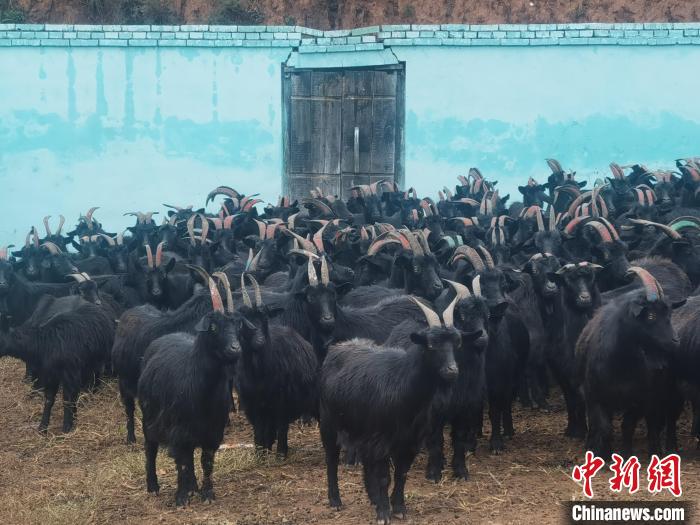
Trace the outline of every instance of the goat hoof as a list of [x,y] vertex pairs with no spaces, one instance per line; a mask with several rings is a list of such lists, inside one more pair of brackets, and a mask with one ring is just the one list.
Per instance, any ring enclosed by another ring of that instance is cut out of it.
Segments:
[[504,445],[501,439],[497,439],[495,440],[491,440],[490,446],[490,450],[492,454],[497,455],[501,453],[504,449]]
[[437,469],[431,469],[426,472],[426,479],[430,481],[432,481],[436,483],[440,482],[442,475],[441,471]]
[[200,493],[201,500],[206,503],[212,503],[216,498],[214,492],[212,488],[207,488],[209,489],[203,489]]
[[454,476],[456,479],[463,480],[465,481],[469,479],[469,474],[467,469],[465,468],[455,468],[454,471]]

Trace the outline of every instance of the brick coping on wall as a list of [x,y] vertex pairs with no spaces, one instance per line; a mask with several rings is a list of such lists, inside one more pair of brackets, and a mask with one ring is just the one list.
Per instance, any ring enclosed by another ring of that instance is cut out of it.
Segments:
[[0,47],[52,46],[73,47],[273,47],[294,48],[303,53],[346,51],[381,50],[393,46],[551,46],[574,45],[700,45],[700,22],[690,23],[604,23],[475,25],[467,24],[420,25],[414,24],[373,26],[347,30],[322,31],[298,26],[173,25],[69,25],[47,24],[0,24]]

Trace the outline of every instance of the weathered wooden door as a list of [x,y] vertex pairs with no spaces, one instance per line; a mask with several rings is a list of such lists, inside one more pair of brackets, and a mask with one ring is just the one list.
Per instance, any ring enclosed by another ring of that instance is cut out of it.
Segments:
[[283,93],[285,105],[284,155],[285,163],[283,191],[294,199],[309,197],[309,190],[318,186],[325,192],[345,197],[348,189],[352,186],[374,182],[381,179],[396,180],[399,185],[403,183],[404,65],[399,65],[352,69],[314,70],[285,67],[283,71]]

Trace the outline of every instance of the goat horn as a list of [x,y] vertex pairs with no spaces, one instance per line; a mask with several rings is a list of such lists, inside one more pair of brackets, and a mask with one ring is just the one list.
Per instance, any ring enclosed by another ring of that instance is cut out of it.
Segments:
[[473,295],[477,297],[481,297],[481,288],[480,279],[481,275],[477,275],[473,278],[472,283],[472,287]]
[[207,197],[205,204],[206,206],[210,200],[213,200],[215,196],[221,194],[226,195],[231,198],[240,199],[240,194],[234,189],[227,186],[219,186],[210,192]]
[[196,243],[194,231],[194,224],[196,217],[194,213],[187,221],[187,230],[190,241],[191,246],[196,246]]
[[460,300],[464,298],[467,298],[471,296],[469,289],[464,285],[460,283],[453,281],[445,279],[445,280],[454,290],[458,299]]
[[313,242],[317,249],[319,254],[325,252],[323,241],[323,233],[325,229],[329,223],[327,222],[312,236]]
[[594,228],[600,236],[603,242],[611,242],[613,240],[609,231],[601,222],[597,221],[591,221],[585,224],[586,227],[590,226]]
[[290,254],[302,255],[308,258],[309,260],[314,259],[314,260],[319,259],[319,256],[313,253],[306,250],[303,250],[294,248],[289,250],[287,253]]
[[563,173],[563,169],[560,163],[555,159],[546,159],[546,161],[551,170],[553,174]]
[[570,235],[572,235],[574,230],[579,226],[581,222],[590,218],[583,216],[579,216],[570,221],[567,225],[564,230],[565,234]]
[[454,310],[456,305],[459,300],[459,295],[456,295],[454,298],[444,311],[442,315],[445,327],[450,328],[454,326]]
[[482,245],[477,246],[477,248],[481,253],[483,257],[483,261],[485,262],[487,268],[492,269],[494,268],[494,262],[491,255],[487,249]]
[[330,282],[329,272],[329,268],[327,259],[324,255],[321,259],[321,283],[326,286],[328,286]]
[[115,246],[115,240],[106,234],[101,233],[93,237],[100,237],[105,239],[109,245],[110,246]]
[[295,239],[298,240],[302,248],[313,253],[317,253],[316,247],[312,242],[296,233],[290,229],[283,230],[290,235]]
[[370,246],[367,251],[367,256],[375,255],[382,248],[387,245],[392,244],[401,244],[400,240],[393,238],[386,238],[379,240],[375,240]]
[[628,269],[628,274],[635,273],[640,279],[644,285],[647,301],[653,302],[663,298],[663,291],[660,285],[653,275],[643,268],[637,266],[633,266]]
[[11,245],[0,247],[0,260],[7,260],[8,258],[8,252],[10,248],[14,247],[15,246],[11,244]]
[[47,241],[42,244],[41,243],[41,247],[45,248],[53,255],[61,254],[62,252],[60,248],[54,243],[52,242]]
[[316,207],[323,211],[323,213],[333,216],[334,214],[331,208],[326,204],[318,199],[302,199],[302,203],[311,205]]
[[615,179],[622,180],[624,180],[624,172],[622,168],[617,163],[613,162],[609,164],[609,166],[613,175]]
[[146,252],[147,256],[147,262],[149,269],[154,268],[156,267],[154,263],[154,261],[152,251],[150,245],[146,244],[145,247]]
[[253,271],[257,270],[257,265],[260,258],[263,250],[262,251],[262,247],[258,252],[253,258],[248,269],[249,271]]
[[161,266],[162,260],[162,253],[165,242],[166,241],[161,241],[157,246],[156,250],[155,261],[155,266],[156,268]]
[[439,317],[436,312],[435,312],[427,306],[415,296],[411,296],[411,298],[414,302],[421,310],[425,317],[429,327],[433,327],[440,328],[442,324]]
[[256,219],[256,220],[253,221],[257,224],[258,228],[258,234],[261,240],[265,240],[266,236],[267,229],[265,223]]
[[682,239],[682,235],[672,228],[668,226],[658,223],[651,221],[639,219],[629,219],[629,222],[636,224],[647,226],[652,226],[663,232],[673,239],[678,240]]
[[226,302],[226,311],[230,314],[234,313],[234,305],[232,291],[230,286],[230,282],[226,273],[222,271],[212,273],[212,277],[217,278],[221,282],[225,292]]
[[479,254],[475,249],[468,245],[464,245],[456,248],[451,260],[450,265],[455,260],[457,255],[461,255],[467,258],[472,265],[476,271],[483,271],[485,268],[484,263]]
[[200,237],[200,241],[203,246],[206,242],[208,234],[209,227],[209,223],[205,216],[201,214],[197,214],[200,218],[201,228]]
[[597,221],[603,224],[609,231],[611,235],[614,240],[620,240],[619,234],[618,233],[615,228],[610,222],[609,220],[603,217],[598,217]]
[[318,277],[312,259],[310,258],[307,265],[307,272],[309,284],[312,287],[318,287]]
[[88,210],[88,211],[86,215],[88,229],[92,230],[93,224],[93,219],[92,217],[94,213],[100,207],[93,207]]

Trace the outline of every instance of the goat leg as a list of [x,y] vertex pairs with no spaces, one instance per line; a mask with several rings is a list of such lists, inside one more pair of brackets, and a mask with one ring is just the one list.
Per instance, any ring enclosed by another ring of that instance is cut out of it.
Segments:
[[200,493],[201,499],[206,502],[210,502],[215,499],[212,477],[214,461],[216,450],[214,449],[208,449],[202,448],[201,463],[203,474],[202,483]]
[[44,388],[44,407],[41,421],[39,427],[39,432],[45,433],[47,430],[49,424],[51,413],[52,408],[54,404],[58,388],[54,385],[46,385]]
[[331,507],[338,509],[343,505],[340,497],[338,483],[338,466],[340,454],[340,447],[338,443],[338,437],[335,429],[323,424],[323,419],[320,427],[322,442],[325,449],[329,503]]
[[391,498],[392,515],[399,519],[405,519],[407,511],[405,501],[405,485],[407,478],[407,474],[416,455],[408,452],[402,452],[394,456],[394,485]]
[[146,469],[147,485],[147,492],[158,494],[159,490],[159,486],[156,469],[156,461],[159,445],[157,441],[151,441],[146,438],[145,443]]
[[64,384],[63,387],[63,403],[64,407],[63,432],[66,433],[70,432],[74,427],[75,418],[77,413],[77,402],[79,391],[77,387],[69,387]]
[[426,446],[428,453],[428,460],[426,472],[426,479],[436,482],[439,482],[442,476],[442,472],[444,465],[444,455],[443,451],[444,445],[444,439],[443,432],[444,424],[442,421],[438,421],[434,417],[432,424],[432,429],[427,439]]

